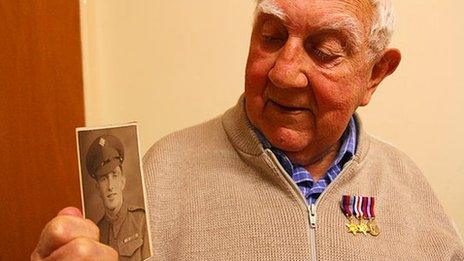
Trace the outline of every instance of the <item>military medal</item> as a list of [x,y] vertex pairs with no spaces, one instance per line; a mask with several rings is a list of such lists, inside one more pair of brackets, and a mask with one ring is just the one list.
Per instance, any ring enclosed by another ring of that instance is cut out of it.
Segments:
[[377,236],[381,233],[380,232],[379,228],[375,221],[375,199],[374,197],[370,197],[368,198],[367,211],[367,216],[369,221],[368,221],[367,225],[369,228],[369,233],[373,236]]
[[360,196],[353,196],[353,214],[359,221],[357,228],[358,232],[363,234],[366,235],[367,235],[368,229],[367,223],[364,219],[362,205],[363,205],[364,197]]
[[341,202],[341,207],[344,214],[348,218],[349,223],[345,224],[348,229],[348,232],[354,234],[361,233],[366,236],[368,233],[373,236],[379,235],[380,231],[375,221],[375,214],[374,210],[375,204],[375,197],[355,196],[343,195]]
[[355,223],[353,215],[353,207],[352,209],[353,203],[353,198],[347,195],[343,195],[345,196],[342,196],[342,200],[341,204],[342,210],[349,222],[350,223],[345,224],[348,229],[348,232],[353,234],[355,236],[358,231],[358,225]]
[[359,196],[357,201],[357,215],[356,215],[359,220],[358,230],[359,232],[364,234],[365,236],[369,232],[369,228],[367,224],[367,211],[368,197]]

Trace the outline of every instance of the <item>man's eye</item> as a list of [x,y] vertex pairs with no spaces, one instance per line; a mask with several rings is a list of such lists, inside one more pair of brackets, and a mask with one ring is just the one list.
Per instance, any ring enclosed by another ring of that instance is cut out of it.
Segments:
[[315,55],[317,59],[323,62],[330,62],[340,57],[340,55],[331,53],[327,51],[322,50],[318,48],[313,48],[312,51],[314,55]]
[[263,35],[263,38],[267,40],[281,40],[281,38],[277,36],[271,35]]
[[272,44],[281,44],[285,41],[284,37],[277,35],[263,34],[262,37],[265,43]]
[[319,49],[315,48],[314,47],[313,51],[316,56],[322,60],[327,60],[331,58],[331,55]]

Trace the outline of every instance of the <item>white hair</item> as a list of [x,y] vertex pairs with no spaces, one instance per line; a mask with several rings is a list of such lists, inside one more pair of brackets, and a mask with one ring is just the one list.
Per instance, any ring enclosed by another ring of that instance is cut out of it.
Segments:
[[264,0],[266,1],[260,0],[258,0],[257,9],[256,7],[255,13],[255,17],[258,12],[275,15],[277,17],[282,20],[285,20],[285,14],[283,10],[275,5],[272,1]]
[[[369,45],[375,57],[388,47],[390,43],[393,34],[394,28],[395,18],[392,0],[369,0],[374,10],[374,16],[372,19],[372,23],[370,31],[369,40]],[[281,19],[285,19],[285,13],[280,8],[276,6],[272,0],[257,0],[257,4],[255,12],[255,18],[257,13],[261,12],[275,15]]]
[[390,43],[394,30],[395,16],[393,7],[392,0],[369,0],[373,6],[375,11],[371,27],[370,34],[370,46],[374,53],[378,54],[388,47]]

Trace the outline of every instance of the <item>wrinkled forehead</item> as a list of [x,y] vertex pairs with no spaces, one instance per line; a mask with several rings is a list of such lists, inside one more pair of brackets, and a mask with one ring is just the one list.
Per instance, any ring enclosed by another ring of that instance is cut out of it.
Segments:
[[350,30],[360,30],[365,29],[366,32],[372,21],[373,13],[374,9],[370,0],[259,0],[256,8],[257,14],[263,13],[275,16],[290,25],[307,23],[305,24],[317,25],[318,22],[320,26],[331,26],[336,28],[343,27]]

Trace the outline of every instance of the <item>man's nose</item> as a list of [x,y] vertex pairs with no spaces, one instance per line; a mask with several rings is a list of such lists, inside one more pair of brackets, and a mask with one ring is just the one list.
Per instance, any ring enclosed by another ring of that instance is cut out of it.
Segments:
[[299,39],[289,38],[285,44],[280,50],[274,65],[272,69],[269,71],[268,76],[270,80],[276,87],[283,88],[305,88],[308,84],[308,79],[304,72],[305,60],[305,50]]
[[114,189],[114,181],[113,176],[112,178],[110,174],[107,180],[108,184],[108,190],[111,191]]

